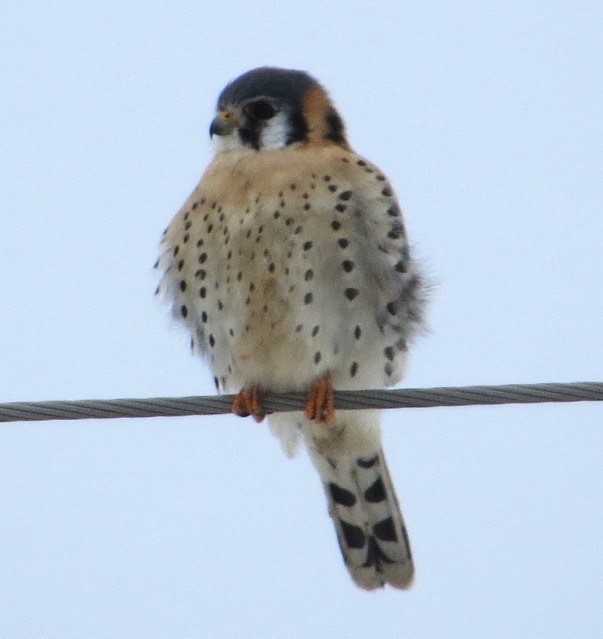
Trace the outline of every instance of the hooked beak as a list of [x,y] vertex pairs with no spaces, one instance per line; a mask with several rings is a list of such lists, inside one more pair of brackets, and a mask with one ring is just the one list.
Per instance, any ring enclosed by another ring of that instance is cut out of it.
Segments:
[[214,135],[223,136],[229,135],[236,127],[238,123],[231,111],[222,111],[212,120],[209,131],[210,138],[214,136]]

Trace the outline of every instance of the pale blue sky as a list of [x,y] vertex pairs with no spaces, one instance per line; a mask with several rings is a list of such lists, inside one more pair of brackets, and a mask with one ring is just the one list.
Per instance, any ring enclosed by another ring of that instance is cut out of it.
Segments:
[[[160,233],[195,185],[211,154],[207,133],[216,97],[226,82],[253,66],[268,64],[309,70],[329,88],[346,120],[353,145],[388,173],[401,199],[413,242],[437,284],[430,310],[431,334],[416,343],[406,385],[424,386],[603,379],[603,44],[603,5],[598,2],[288,2],[111,2],[2,3],[0,48],[0,401],[209,394],[213,386],[203,363],[190,357],[185,334],[169,325],[166,310],[153,304],[153,265]],[[0,636],[7,639],[408,637],[495,638],[595,637],[603,632],[603,410],[597,404],[389,411],[383,418],[387,454],[411,534],[418,572],[413,591],[366,593],[355,589],[343,566],[319,481],[306,456],[288,461],[264,426],[230,417],[12,424],[0,426]]]

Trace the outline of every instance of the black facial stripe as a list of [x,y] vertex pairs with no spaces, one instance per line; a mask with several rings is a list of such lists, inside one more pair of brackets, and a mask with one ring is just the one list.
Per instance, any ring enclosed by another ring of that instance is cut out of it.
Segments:
[[308,126],[306,120],[300,111],[296,110],[290,114],[289,122],[290,128],[288,135],[286,144],[288,145],[297,142],[307,140]]
[[342,120],[338,113],[333,110],[330,110],[325,117],[326,131],[324,138],[337,143],[341,143],[345,142],[344,129],[344,125]]
[[252,122],[249,126],[241,127],[238,131],[239,136],[244,145],[252,147],[256,150],[260,150],[260,141],[261,127],[258,122],[254,123]]

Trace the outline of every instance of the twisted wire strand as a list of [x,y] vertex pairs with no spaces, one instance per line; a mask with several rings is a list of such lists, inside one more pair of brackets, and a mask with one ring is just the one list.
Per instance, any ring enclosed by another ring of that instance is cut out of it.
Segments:
[[[459,406],[559,402],[603,401],[603,382],[578,382],[574,383],[549,383],[404,389],[384,390],[337,391],[335,401],[338,410],[446,407]],[[234,395],[166,398],[25,402],[0,403],[0,422],[63,420],[129,418],[203,415],[213,415],[230,413]],[[306,398],[304,393],[271,394],[265,396],[263,405],[267,413],[303,410]]]

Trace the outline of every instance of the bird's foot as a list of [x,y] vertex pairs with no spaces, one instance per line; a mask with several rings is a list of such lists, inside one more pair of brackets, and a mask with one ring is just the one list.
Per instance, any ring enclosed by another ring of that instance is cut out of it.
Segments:
[[330,374],[326,373],[315,381],[308,392],[305,411],[305,415],[308,419],[329,424],[333,424],[335,420],[334,393]]
[[265,415],[262,404],[262,391],[257,385],[250,385],[242,388],[236,396],[232,405],[232,412],[241,417],[246,417],[251,415],[256,422],[260,422],[264,419]]

